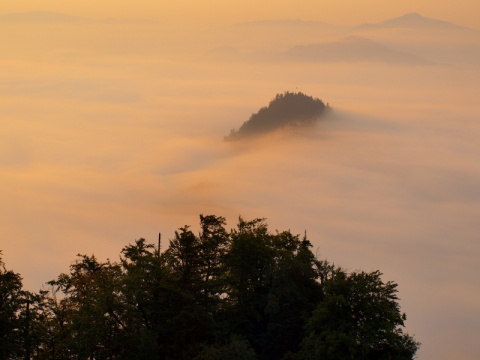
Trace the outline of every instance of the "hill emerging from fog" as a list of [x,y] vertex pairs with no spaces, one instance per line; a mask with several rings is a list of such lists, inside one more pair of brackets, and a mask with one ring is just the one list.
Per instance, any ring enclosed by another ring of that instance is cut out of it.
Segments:
[[252,114],[249,120],[245,121],[238,130],[232,129],[231,133],[224,139],[229,140],[236,140],[266,133],[289,126],[299,126],[310,125],[316,122],[330,107],[321,100],[301,93],[286,92],[282,94],[277,94],[267,107],[263,107],[256,113]]

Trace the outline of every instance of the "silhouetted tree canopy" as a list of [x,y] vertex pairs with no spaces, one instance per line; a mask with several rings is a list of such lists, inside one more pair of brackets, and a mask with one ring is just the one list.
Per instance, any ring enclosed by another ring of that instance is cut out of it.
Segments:
[[249,120],[245,121],[238,130],[232,129],[231,133],[225,138],[228,140],[235,140],[254,135],[258,135],[288,126],[308,125],[314,123],[329,107],[323,103],[320,99],[311,97],[301,93],[286,92],[282,94],[277,94],[275,98],[269,103],[268,107],[263,107],[256,113],[252,114]]
[[23,290],[20,275],[6,269],[0,257],[0,360],[15,359],[130,359],[207,360],[234,359],[243,360],[266,359],[302,360],[313,359],[413,359],[420,344],[403,331],[406,315],[401,313],[397,295],[397,283],[383,282],[379,271],[350,273],[314,256],[307,236],[294,235],[289,231],[270,233],[264,219],[245,220],[240,218],[235,229],[225,230],[225,218],[212,215],[200,215],[200,234],[194,234],[187,225],[178,230],[165,252],[141,238],[123,248],[118,262],[100,262],[95,256],[79,255],[68,271],[48,283],[52,289],[36,294]]

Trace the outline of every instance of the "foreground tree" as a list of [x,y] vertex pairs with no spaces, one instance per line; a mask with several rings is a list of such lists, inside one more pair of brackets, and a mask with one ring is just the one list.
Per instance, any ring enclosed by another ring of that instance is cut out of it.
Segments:
[[6,269],[0,257],[0,360],[21,359],[136,360],[237,359],[241,360],[380,359],[402,360],[413,359],[419,345],[414,338],[403,332],[406,315],[401,313],[397,295],[397,283],[382,281],[380,271],[350,273],[314,256],[307,236],[294,235],[289,231],[271,233],[264,219],[245,220],[240,218],[236,228],[227,232],[224,218],[212,215],[201,216],[198,236],[187,225],[178,230],[165,252],[141,239],[122,248],[120,262],[100,262],[94,256],[80,255],[70,267],[70,271],[49,282],[52,289],[35,294],[23,290],[20,275]]
[[384,283],[381,279],[381,274],[378,270],[371,273],[360,272],[348,274],[341,269],[337,269],[329,280],[325,283],[324,292],[324,300],[319,302],[307,324],[308,335],[303,341],[301,350],[296,358],[304,360],[323,359],[339,360],[348,359],[368,359],[389,360],[412,359],[416,352],[419,344],[410,336],[403,333],[402,329],[406,315],[401,313],[396,292],[397,284],[393,282]]
[[123,308],[121,304],[121,299],[118,295],[119,284],[121,277],[119,265],[110,262],[100,263],[94,256],[78,255],[79,259],[70,267],[70,274],[62,274],[55,280],[48,282],[53,288],[54,293],[62,292],[63,296],[55,304],[54,314],[57,321],[58,328],[56,341],[61,351],[53,355],[63,358],[77,357],[81,359],[97,359],[118,358],[123,355],[122,345],[124,338]]
[[278,359],[288,351],[296,351],[304,333],[303,325],[321,296],[321,287],[317,280],[317,274],[314,268],[315,259],[309,248],[311,243],[305,238],[302,240],[288,232],[272,234],[268,232],[268,228],[263,218],[247,221],[240,219],[237,229],[232,231],[232,238],[226,261],[226,274],[229,287],[227,299],[230,303],[230,322],[234,330],[249,340],[262,359]]
[[44,291],[37,294],[26,291],[22,288],[22,279],[20,275],[11,270],[7,270],[1,256],[2,254],[0,250],[0,359],[24,359],[37,358],[41,359],[45,354],[48,345],[47,320],[44,315],[46,311],[44,307],[46,299]]
[[0,251],[0,359],[13,359],[22,355],[21,347],[23,338],[23,325],[19,314],[22,310],[26,302],[25,295],[22,289],[22,280],[19,274],[5,268],[5,265],[1,257]]

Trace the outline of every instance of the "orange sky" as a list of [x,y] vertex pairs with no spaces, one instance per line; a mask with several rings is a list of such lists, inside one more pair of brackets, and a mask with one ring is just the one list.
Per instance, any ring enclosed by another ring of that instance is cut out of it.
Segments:
[[8,0],[2,0],[0,7],[0,13],[31,11],[54,11],[89,17],[132,17],[151,18],[172,21],[184,20],[195,23],[207,23],[216,22],[225,23],[261,19],[284,18],[297,18],[349,25],[367,21],[373,22],[400,15],[409,12],[418,12],[425,16],[439,18],[473,28],[480,28],[480,2],[476,0],[460,0],[454,2],[450,0],[405,0],[401,1],[385,0],[366,0],[362,1],[354,0],[265,0],[260,2],[254,0],[234,1],[207,1],[197,2],[182,0],[171,2],[152,0],[98,0],[94,2],[89,2],[82,0],[32,0],[28,1]]

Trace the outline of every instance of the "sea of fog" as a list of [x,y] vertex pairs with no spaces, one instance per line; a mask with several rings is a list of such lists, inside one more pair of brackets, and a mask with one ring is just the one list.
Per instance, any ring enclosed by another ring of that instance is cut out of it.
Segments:
[[[470,51],[452,55],[454,41],[429,41],[427,32],[421,40],[431,45],[423,48],[420,41],[411,43],[390,31],[369,36],[399,52],[414,51],[429,63],[408,64],[347,58],[343,61],[271,60],[291,47],[295,39],[268,43],[269,55],[257,54],[262,45],[238,37],[231,45],[226,36],[181,33],[171,39],[158,24],[139,24],[41,25],[1,23],[0,36],[4,50],[0,55],[0,227],[3,234],[0,247],[7,267],[22,274],[25,287],[35,291],[67,269],[78,253],[96,254],[99,259],[117,259],[122,247],[141,237],[154,243],[160,231],[166,243],[177,228],[187,224],[198,230],[198,214],[224,215],[232,228],[240,215],[247,219],[266,217],[270,228],[308,234],[317,255],[349,270],[382,270],[385,280],[398,281],[402,310],[407,313],[407,330],[422,343],[419,360],[476,359],[480,356],[480,267],[478,259],[480,255],[480,109],[478,104],[480,64]],[[335,111],[312,127],[282,130],[246,141],[226,142],[222,138],[283,91],[300,91],[328,102]],[[228,58],[215,55],[218,49],[228,49]],[[332,45],[338,37],[329,33],[325,37]],[[235,57],[237,44],[245,56]]]

